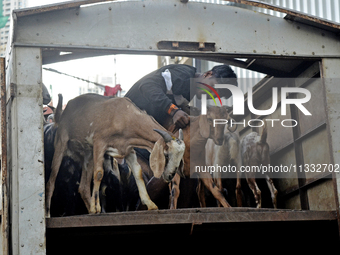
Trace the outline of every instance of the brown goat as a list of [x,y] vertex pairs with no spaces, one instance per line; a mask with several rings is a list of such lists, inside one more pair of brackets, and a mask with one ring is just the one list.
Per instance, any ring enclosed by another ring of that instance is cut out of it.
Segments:
[[[52,172],[46,187],[46,213],[49,218],[51,198],[53,194],[56,179],[62,159],[66,153],[71,155],[78,154],[82,160],[82,176],[79,191],[89,213],[100,213],[99,188],[103,175],[103,162],[105,153],[116,158],[125,158],[135,178],[141,200],[149,209],[157,209],[156,205],[151,201],[144,184],[141,168],[137,161],[134,147],[150,150],[150,165],[155,177],[162,177],[167,181],[171,181],[182,159],[185,148],[184,142],[174,137],[151,117],[139,109],[128,98],[109,98],[94,94],[84,94],[70,101],[60,118],[55,139],[55,151],[52,164]],[[79,149],[84,147],[84,151],[72,151],[72,144]],[[93,186],[92,197],[90,189],[93,178]]]
[[[184,142],[186,146],[184,154],[184,168],[183,172],[185,177],[190,177],[195,176],[192,174],[197,174],[199,179],[201,188],[196,189],[198,194],[201,206],[205,208],[205,201],[202,197],[201,189],[204,191],[202,183],[224,207],[230,207],[230,206],[220,191],[214,183],[212,178],[209,172],[204,172],[200,171],[195,173],[195,166],[205,166],[205,144],[209,138],[213,140],[215,144],[221,145],[223,141],[225,125],[217,125],[213,128],[213,119],[230,119],[229,115],[225,107],[208,106],[207,115],[193,116],[190,117],[190,125],[183,129],[184,137]],[[180,184],[180,177],[177,173],[172,181],[171,200],[170,209],[177,209],[177,202],[180,192],[179,186]]]
[[[262,132],[261,137],[257,132],[253,132],[244,137],[241,141],[241,151],[242,165],[246,167],[247,166],[255,166],[266,165],[270,164],[269,146],[266,141],[267,137],[267,126],[266,123]],[[256,173],[252,172],[246,172],[245,175],[248,184],[254,195],[255,201],[257,205],[257,208],[261,208],[262,204],[261,196],[261,192],[256,182]],[[277,191],[275,187],[271,178],[266,174],[266,181],[271,194],[273,206],[277,209]],[[237,203],[240,208],[242,206],[241,177],[239,173],[237,177],[236,192]]]

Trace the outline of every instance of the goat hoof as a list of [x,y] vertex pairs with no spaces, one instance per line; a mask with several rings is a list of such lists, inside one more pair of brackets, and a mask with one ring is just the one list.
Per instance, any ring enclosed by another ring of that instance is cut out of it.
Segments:
[[147,203],[148,210],[158,210],[158,209],[157,205],[152,202],[148,204]]

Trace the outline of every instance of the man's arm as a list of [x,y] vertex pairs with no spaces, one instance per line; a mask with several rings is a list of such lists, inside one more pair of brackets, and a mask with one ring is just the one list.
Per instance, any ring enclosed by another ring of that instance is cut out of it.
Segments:
[[173,119],[173,121],[178,127],[183,128],[189,123],[189,118],[188,114],[181,110],[175,105],[172,102],[166,95],[162,89],[151,81],[140,86],[140,91],[143,97],[147,99],[152,106],[153,110],[152,115],[165,114],[170,115]]

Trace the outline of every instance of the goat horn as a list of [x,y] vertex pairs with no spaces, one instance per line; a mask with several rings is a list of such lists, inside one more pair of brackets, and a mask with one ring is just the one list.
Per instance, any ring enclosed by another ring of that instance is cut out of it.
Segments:
[[179,139],[183,141],[184,137],[182,129],[179,129]]
[[160,134],[163,138],[165,142],[166,143],[170,142],[172,139],[171,135],[169,134],[165,131],[157,129],[153,129],[154,131]]

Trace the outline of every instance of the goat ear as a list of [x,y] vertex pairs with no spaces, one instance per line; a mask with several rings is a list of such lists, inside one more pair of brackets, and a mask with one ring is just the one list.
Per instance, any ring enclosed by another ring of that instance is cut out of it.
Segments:
[[209,138],[210,134],[210,126],[207,120],[207,119],[206,115],[201,115],[199,121],[199,123],[200,135],[205,138]]
[[184,171],[183,173],[184,169],[184,162],[183,158],[180,162],[180,164],[176,170],[176,171],[179,175],[180,177],[185,178]]
[[160,178],[162,174],[164,171],[165,165],[164,146],[164,139],[162,138],[160,138],[155,144],[150,156],[150,167],[153,172],[153,173],[156,178]]

